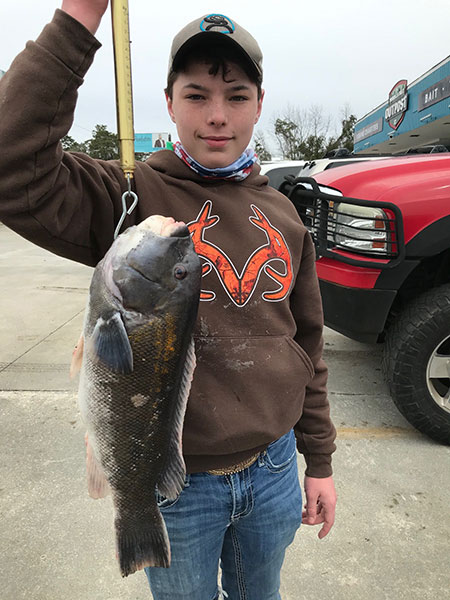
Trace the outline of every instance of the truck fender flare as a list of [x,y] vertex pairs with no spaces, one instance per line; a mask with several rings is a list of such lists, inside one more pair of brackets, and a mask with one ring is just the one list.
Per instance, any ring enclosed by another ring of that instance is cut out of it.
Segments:
[[393,290],[399,290],[410,274],[424,259],[439,255],[450,248],[450,215],[442,218],[434,222],[421,231],[406,244],[405,251],[405,260],[401,262],[398,266],[391,269],[387,269],[381,272],[375,284],[374,288],[378,289]]
[[431,224],[421,231],[406,244],[406,258],[422,258],[436,255],[450,248],[450,214]]

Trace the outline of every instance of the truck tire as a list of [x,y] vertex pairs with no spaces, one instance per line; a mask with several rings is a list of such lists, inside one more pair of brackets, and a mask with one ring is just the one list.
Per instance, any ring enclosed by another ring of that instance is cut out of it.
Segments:
[[438,442],[450,445],[450,284],[445,284],[424,293],[407,304],[398,318],[387,331],[383,360],[383,370],[393,399],[397,407],[406,419],[416,428]]

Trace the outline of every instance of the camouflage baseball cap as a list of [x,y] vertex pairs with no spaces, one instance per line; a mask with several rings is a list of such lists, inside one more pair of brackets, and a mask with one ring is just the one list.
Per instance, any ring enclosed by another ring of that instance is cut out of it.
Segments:
[[204,41],[206,35],[210,36],[212,42],[216,39],[222,41],[226,39],[237,46],[249,60],[256,70],[259,76],[262,78],[262,52],[256,40],[242,27],[235,21],[226,16],[221,14],[212,13],[201,17],[193,21],[184,27],[175,37],[172,44],[169,60],[169,73],[176,68],[177,60],[181,54],[189,50],[195,46],[198,41]]

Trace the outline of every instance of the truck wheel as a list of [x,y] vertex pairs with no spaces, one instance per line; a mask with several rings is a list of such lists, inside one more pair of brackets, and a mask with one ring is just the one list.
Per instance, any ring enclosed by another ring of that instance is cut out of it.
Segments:
[[421,295],[409,303],[387,332],[383,361],[383,369],[393,399],[398,409],[413,426],[438,442],[450,445],[450,284],[446,284]]

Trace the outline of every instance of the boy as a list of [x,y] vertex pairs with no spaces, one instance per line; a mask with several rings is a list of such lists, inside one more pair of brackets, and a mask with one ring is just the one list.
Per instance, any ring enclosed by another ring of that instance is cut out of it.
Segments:
[[[175,502],[158,497],[171,542],[172,562],[170,569],[146,568],[154,600],[209,600],[218,599],[217,573],[220,560],[224,594],[228,599],[267,600],[279,598],[280,571],[286,550],[302,520],[301,498],[296,461],[296,446],[306,459],[304,523],[323,524],[318,537],[323,538],[333,525],[336,500],[330,467],[335,435],[326,400],[326,368],[322,360],[322,314],[314,264],[314,247],[289,200],[266,185],[268,180],[260,175],[254,152],[247,148],[262,108],[262,54],[251,35],[228,17],[213,13],[188,24],[174,39],[170,56],[166,99],[170,117],[176,124],[180,141],[172,151],[161,150],[145,163],[138,163],[133,183],[140,202],[123,228],[157,213],[188,223],[197,252],[204,260],[204,279],[195,338],[197,365],[184,425],[183,448],[188,473],[183,491]],[[0,217],[4,223],[28,239],[60,255],[94,266],[109,248],[121,211],[121,196],[127,185],[116,161],[97,161],[84,155],[62,153],[59,141],[70,129],[79,85],[99,45],[93,36],[108,5],[107,0],[66,0],[35,43],[29,43],[0,83],[0,144],[9,151],[0,160]]]

